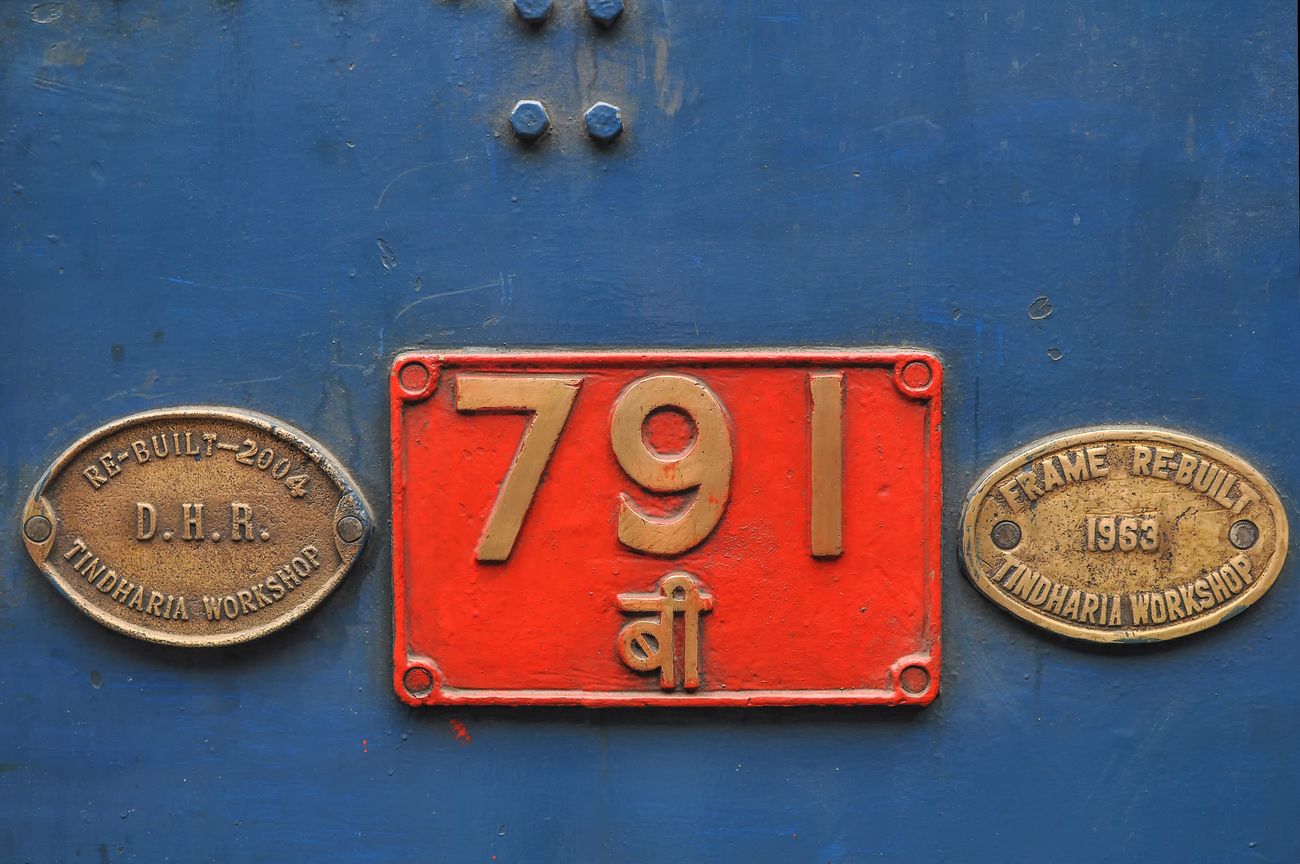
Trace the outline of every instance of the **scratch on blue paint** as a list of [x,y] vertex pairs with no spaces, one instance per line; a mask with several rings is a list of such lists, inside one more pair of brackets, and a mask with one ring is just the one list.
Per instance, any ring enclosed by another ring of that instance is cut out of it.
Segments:
[[821,170],[868,158],[872,156],[877,155],[877,151],[867,151],[869,152],[860,153],[845,157],[840,159],[818,164],[813,166],[814,170]]
[[761,21],[777,23],[798,23],[801,17],[796,13],[785,13],[787,14],[767,15],[761,15],[755,16],[757,20]]
[[1001,364],[1005,361],[1006,329],[1000,324],[990,324],[979,314],[964,309],[958,318],[952,318],[952,306],[948,304],[939,305],[925,304],[916,310],[915,314],[918,319],[928,323],[956,329],[973,328],[976,348],[976,361],[977,367],[982,358],[985,330],[989,330],[995,353],[996,362]]
[[969,321],[965,322],[960,319],[952,319],[951,312],[946,309],[940,309],[928,307],[917,310],[917,317],[926,322],[946,326],[962,326],[964,323],[968,325],[976,323],[973,317]]
[[506,291],[504,274],[499,274],[498,279],[484,284],[435,293],[414,301],[403,308],[394,316],[394,321],[398,320],[413,308],[433,300],[447,297],[476,292],[496,287],[500,293]]
[[295,298],[299,298],[303,296],[302,292],[286,289],[263,286],[248,285],[242,286],[228,286],[194,281],[172,276],[156,277],[170,283],[209,290],[224,291],[255,291]]
[[471,162],[471,157],[467,154],[463,156],[416,165],[398,173],[385,185],[372,208],[378,211],[389,191],[397,182],[414,173],[440,166]]
[[284,375],[277,375],[273,376],[247,379],[232,381],[226,381],[220,382],[222,386],[235,386],[262,383],[266,383],[278,381],[282,379]]
[[488,161],[490,178],[493,183],[497,183],[498,178],[495,157],[490,143],[484,140],[484,148]]

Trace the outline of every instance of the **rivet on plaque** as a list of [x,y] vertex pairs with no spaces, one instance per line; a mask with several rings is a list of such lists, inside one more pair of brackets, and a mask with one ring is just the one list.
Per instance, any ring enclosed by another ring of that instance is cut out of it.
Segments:
[[1143,426],[1076,430],[1041,441],[1003,459],[974,485],[962,513],[960,545],[968,577],[981,592],[1015,616],[1065,636],[1097,642],[1140,642],[1170,639],[1215,626],[1258,600],[1274,582],[1287,555],[1288,521],[1277,492],[1255,468],[1221,447],[1178,432]]
[[150,642],[187,646],[219,646],[246,641],[286,626],[320,603],[340,581],[361,552],[373,522],[368,505],[347,472],[320,444],[281,422],[253,412],[213,407],[182,407],[132,415],[96,429],[59,456],[34,489],[22,513],[20,530],[31,557],[62,593],[86,614],[112,629]]

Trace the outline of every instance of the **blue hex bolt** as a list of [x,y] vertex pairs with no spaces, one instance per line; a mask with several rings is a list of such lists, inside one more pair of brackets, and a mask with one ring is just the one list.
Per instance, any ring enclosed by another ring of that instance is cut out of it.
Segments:
[[597,102],[586,111],[584,118],[588,133],[596,141],[603,144],[611,142],[622,133],[624,128],[619,107],[605,102]]
[[602,26],[609,27],[620,17],[625,8],[624,0],[586,0],[586,6],[588,13],[592,19]]
[[552,6],[552,0],[513,0],[514,8],[521,19],[535,26],[541,25],[550,14]]
[[522,100],[516,103],[509,116],[509,123],[516,137],[522,141],[529,142],[537,140],[548,130],[550,123],[548,113],[541,102],[534,100]]

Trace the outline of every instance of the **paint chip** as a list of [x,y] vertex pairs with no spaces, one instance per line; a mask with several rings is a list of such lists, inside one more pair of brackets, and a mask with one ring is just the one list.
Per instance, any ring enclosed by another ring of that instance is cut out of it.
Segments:
[[381,263],[386,270],[392,270],[396,268],[398,261],[396,254],[392,247],[382,238],[378,238],[376,242],[380,252],[380,257]]
[[449,725],[455,734],[458,741],[461,745],[466,745],[471,743],[472,739],[465,725],[459,720],[454,718],[449,720]]
[[51,2],[47,3],[39,3],[33,6],[30,13],[32,21],[36,23],[43,24],[51,23],[61,18],[63,13],[62,4],[57,2]]

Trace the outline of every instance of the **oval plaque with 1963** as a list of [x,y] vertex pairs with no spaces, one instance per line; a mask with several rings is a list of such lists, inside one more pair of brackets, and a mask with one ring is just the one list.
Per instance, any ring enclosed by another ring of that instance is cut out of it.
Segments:
[[1155,428],[1117,427],[1073,431],[1036,443],[1006,458],[982,477],[968,497],[961,520],[961,548],[968,576],[980,591],[1014,615],[1055,632],[1095,642],[1139,642],[1169,639],[1212,627],[1258,600],[1275,581],[1287,553],[1288,521],[1277,492],[1262,475],[1242,459],[1213,444],[1181,433]]
[[221,646],[250,640],[290,624],[319,603],[341,580],[362,549],[372,524],[369,508],[344,468],[326,450],[301,432],[267,416],[234,409],[201,406],[158,410],[126,417],[97,429],[64,451],[37,484],[24,509],[20,529],[30,555],[60,591],[81,610],[109,628],[151,642],[187,646]]

